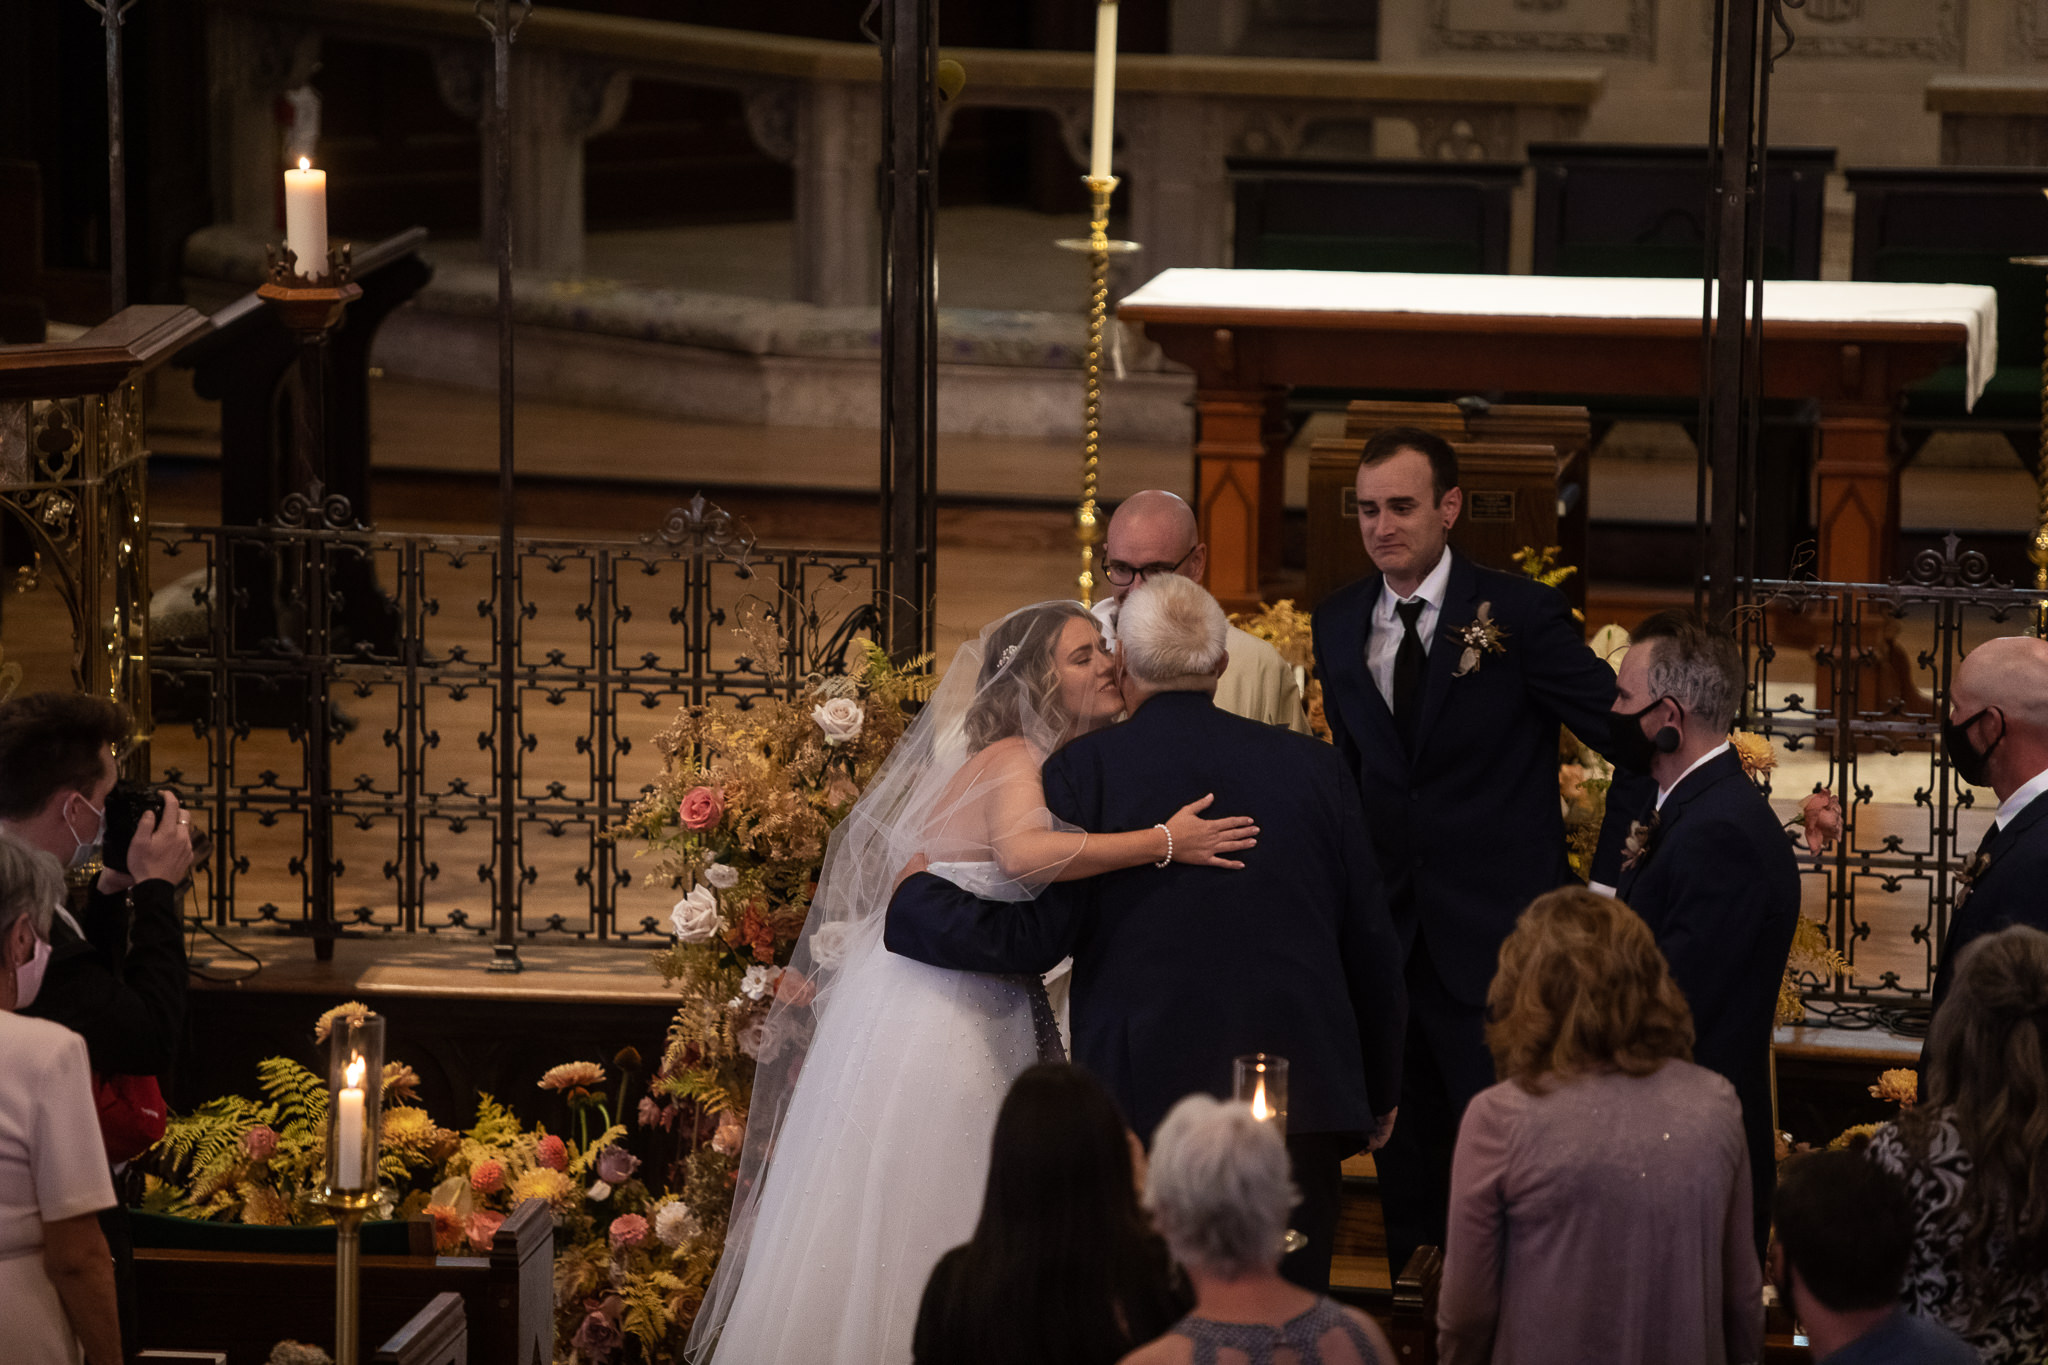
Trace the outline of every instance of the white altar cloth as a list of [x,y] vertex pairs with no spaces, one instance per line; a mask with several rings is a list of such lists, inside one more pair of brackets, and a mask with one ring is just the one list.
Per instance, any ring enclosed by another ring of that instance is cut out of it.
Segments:
[[[1479,275],[1200,268],[1176,268],[1162,272],[1123,300],[1121,306],[1221,308],[1286,311],[1387,312],[1546,317],[1699,319],[1704,291],[1699,279]],[[1977,285],[1831,281],[1765,281],[1763,296],[1767,341],[1769,323],[1787,321],[1958,323],[1968,331],[1966,405],[1973,405],[1996,369],[1997,297],[1993,288]]]

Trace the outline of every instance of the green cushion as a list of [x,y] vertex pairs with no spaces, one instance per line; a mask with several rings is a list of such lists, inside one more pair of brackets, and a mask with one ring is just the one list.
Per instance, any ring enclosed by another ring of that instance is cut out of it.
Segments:
[[2000,365],[1975,404],[1966,412],[1963,400],[1966,379],[1965,366],[1955,363],[1907,386],[1907,414],[1917,418],[1952,416],[1959,418],[2028,420],[2041,416],[2042,374],[2038,367],[2022,365]]
[[[266,1226],[188,1219],[136,1210],[130,1213],[134,1245],[139,1248],[212,1251],[245,1254],[334,1254],[338,1237],[334,1226]],[[410,1250],[409,1225],[402,1220],[365,1221],[361,1226],[361,1250],[366,1255],[407,1255]]]
[[[1582,277],[1647,278],[1701,278],[1705,260],[1703,247],[1698,243],[1628,242],[1600,243],[1565,242],[1558,246],[1555,274]],[[1789,255],[1781,248],[1767,246],[1763,258],[1765,279],[1786,279],[1789,267]]]
[[1955,249],[1916,248],[1880,250],[1873,257],[1870,277],[1878,281],[1975,284],[1991,286],[1998,294],[1998,356],[2001,369],[2010,366],[2035,370],[2036,392],[2043,353],[2044,299],[2048,299],[2048,270],[2012,264],[2007,254]]

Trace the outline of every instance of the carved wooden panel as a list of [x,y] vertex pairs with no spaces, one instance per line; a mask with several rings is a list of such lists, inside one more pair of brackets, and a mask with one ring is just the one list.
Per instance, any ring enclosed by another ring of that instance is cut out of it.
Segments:
[[1431,0],[1425,43],[1432,51],[1594,54],[1650,59],[1654,57],[1655,0]]
[[2038,61],[2048,61],[2048,0],[2016,0],[2013,5],[2015,48],[2026,57]]

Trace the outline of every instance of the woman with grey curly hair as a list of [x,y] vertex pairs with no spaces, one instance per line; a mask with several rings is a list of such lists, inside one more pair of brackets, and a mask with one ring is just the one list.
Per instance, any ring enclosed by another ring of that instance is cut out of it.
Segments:
[[86,1365],[119,1365],[122,1355],[112,1264],[97,1213],[114,1203],[83,1038],[60,1025],[18,1013],[36,997],[48,959],[50,921],[64,890],[62,871],[53,857],[0,833],[0,1250],[0,1304],[6,1304],[7,1358],[11,1365],[74,1365],[82,1351]]
[[1125,1357],[1121,1365],[1266,1365],[1283,1358],[1291,1365],[1391,1365],[1396,1356],[1379,1328],[1367,1316],[1286,1282],[1278,1273],[1289,1214],[1298,1200],[1283,1139],[1271,1123],[1255,1119],[1247,1107],[1198,1094],[1179,1101],[1156,1130],[1148,1164],[1144,1202],[1172,1254],[1186,1273],[1196,1296],[1196,1308],[1163,1336]]

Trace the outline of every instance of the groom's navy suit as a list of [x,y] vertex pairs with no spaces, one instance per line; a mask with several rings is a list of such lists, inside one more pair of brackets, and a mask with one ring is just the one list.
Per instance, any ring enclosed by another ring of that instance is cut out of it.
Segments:
[[1781,981],[1800,909],[1801,891],[1797,860],[1779,819],[1730,749],[1681,778],[1655,814],[1641,857],[1621,872],[1615,895],[1648,923],[1694,1016],[1694,1061],[1727,1077],[1740,1099],[1750,1160],[1759,1251],[1765,1240],[1775,1176],[1769,1053]]
[[1295,1217],[1326,1280],[1342,1157],[1357,1149],[1399,1096],[1405,1004],[1399,949],[1351,779],[1328,745],[1223,712],[1202,692],[1154,695],[1125,723],[1078,738],[1044,765],[1046,803],[1054,814],[1088,831],[1146,830],[1205,793],[1216,794],[1212,813],[1252,815],[1262,831],[1240,870],[1149,865],[1051,885],[1034,902],[986,902],[929,873],[907,878],[890,905],[884,938],[890,950],[940,967],[985,972],[1042,972],[1073,956],[1071,1011],[1074,1059],[1107,1083],[1134,1129],[1147,1139],[1171,1105],[1190,1093],[1230,1094],[1232,1058],[1261,1050],[1290,1061],[1289,1133],[1305,1203]]
[[[1451,1154],[1464,1105],[1495,1078],[1483,1037],[1483,1006],[1502,943],[1532,898],[1575,880],[1568,864],[1558,785],[1559,725],[1605,751],[1616,675],[1589,647],[1562,594],[1527,577],[1485,569],[1450,549],[1451,567],[1426,661],[1414,741],[1406,744],[1366,661],[1384,578],[1377,573],[1333,593],[1314,613],[1315,660],[1336,747],[1355,776],[1407,961],[1411,1010],[1400,1121],[1378,1160],[1393,1274],[1419,1244],[1443,1245]],[[1464,648],[1453,635],[1474,623],[1482,603],[1503,633],[1499,652],[1483,652],[1464,676],[1455,676]]]

